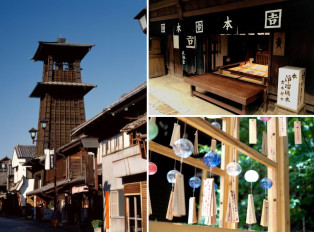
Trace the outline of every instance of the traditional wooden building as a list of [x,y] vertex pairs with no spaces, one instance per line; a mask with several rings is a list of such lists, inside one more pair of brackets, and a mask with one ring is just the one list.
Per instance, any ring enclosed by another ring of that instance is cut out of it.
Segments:
[[146,215],[146,191],[147,187],[146,176],[146,118],[147,92],[146,83],[143,83],[128,93],[123,95],[120,99],[106,108],[100,113],[91,119],[72,130],[72,137],[79,139],[85,136],[98,139],[99,145],[97,157],[102,158],[102,182],[99,183],[103,191],[104,227],[104,231],[146,231],[147,224]]
[[[174,76],[185,78],[186,82],[191,85],[191,94],[212,102],[237,113],[245,114],[248,103],[260,99],[257,104],[265,106],[263,110],[267,110],[267,100],[275,101],[280,93],[283,97],[283,101],[290,102],[293,94],[289,91],[289,83],[282,91],[278,91],[278,82],[279,68],[286,66],[306,68],[306,73],[300,83],[299,89],[301,105],[294,111],[298,112],[304,106],[302,97],[304,96],[305,109],[314,112],[314,93],[313,24],[313,15],[314,5],[312,0],[263,0],[241,1],[229,0],[207,1],[199,0],[191,1],[161,0],[149,0],[149,38],[150,42],[149,55],[149,74],[150,78],[156,77],[168,74]],[[226,98],[239,105],[240,109],[232,108],[230,102],[225,102]],[[197,88],[207,91],[208,95],[202,94]]]
[[[67,172],[66,168],[68,160],[63,155],[56,153],[57,149],[71,142],[71,130],[86,121],[85,114],[84,95],[97,86],[89,84],[82,83],[81,70],[81,61],[94,45],[90,44],[69,43],[63,38],[58,38],[56,42],[47,42],[39,41],[39,45],[32,60],[43,62],[43,68],[42,81],[38,82],[31,94],[30,97],[40,98],[40,105],[38,125],[38,132],[36,148],[36,157],[29,161],[35,182],[35,190],[26,194],[33,200],[35,200],[34,205],[36,207],[46,208],[56,194],[55,190],[60,190],[61,193],[60,198],[69,188],[69,184],[74,184],[81,181],[80,178],[85,180],[86,171],[77,179],[73,179],[70,173]],[[87,163],[80,163],[80,167],[85,170]],[[49,218],[48,212],[47,215],[41,215],[40,217]],[[54,187],[55,177],[57,189]],[[54,164],[54,155],[56,162]],[[56,172],[53,168],[56,167]]]

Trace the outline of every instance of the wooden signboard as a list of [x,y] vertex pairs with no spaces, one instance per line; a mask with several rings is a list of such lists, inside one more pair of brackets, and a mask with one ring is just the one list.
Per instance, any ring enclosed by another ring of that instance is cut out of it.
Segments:
[[304,68],[288,66],[286,66],[279,68],[278,86],[277,99],[277,104],[278,106],[297,113],[304,107],[304,94],[306,69]]

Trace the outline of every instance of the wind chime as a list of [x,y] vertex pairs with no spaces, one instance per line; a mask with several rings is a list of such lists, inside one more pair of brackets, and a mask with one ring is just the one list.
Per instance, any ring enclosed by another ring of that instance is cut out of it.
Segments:
[[214,138],[211,141],[211,150],[205,154],[203,158],[203,162],[209,167],[210,167],[210,177],[205,180],[204,179],[203,188],[203,194],[202,209],[201,214],[203,218],[204,216],[204,224],[207,225],[212,225],[216,224],[217,207],[216,203],[215,186],[214,179],[212,176],[212,168],[218,166],[221,160],[221,159],[217,152],[216,151],[216,146],[217,142]]
[[174,129],[172,135],[171,141],[174,141],[173,145],[172,145],[174,153],[181,158],[180,167],[180,172],[175,173],[175,180],[173,187],[173,191],[171,191],[166,217],[168,220],[172,220],[174,216],[175,217],[180,217],[186,215],[185,199],[184,184],[184,177],[182,173],[182,169],[183,159],[188,157],[192,155],[193,149],[193,144],[189,140],[185,138],[186,134],[186,125],[185,123],[183,138],[177,139],[178,133],[180,137],[180,131],[175,123]]
[[195,171],[194,176],[189,179],[189,184],[192,189],[193,187],[193,195],[189,200],[189,207],[188,220],[188,224],[193,224],[197,222],[196,211],[196,203],[194,193],[195,193],[195,189],[200,187],[201,186],[201,182],[200,178],[196,176],[196,168],[195,166]]
[[232,185],[231,190],[229,190],[228,196],[228,200],[226,216],[226,222],[234,223],[238,223],[239,221],[239,217],[237,201],[236,197],[235,186],[235,177],[239,175],[242,171],[242,169],[240,165],[236,162],[235,161],[235,150],[233,153],[233,162],[230,162],[226,167],[226,171],[228,175],[232,176]]

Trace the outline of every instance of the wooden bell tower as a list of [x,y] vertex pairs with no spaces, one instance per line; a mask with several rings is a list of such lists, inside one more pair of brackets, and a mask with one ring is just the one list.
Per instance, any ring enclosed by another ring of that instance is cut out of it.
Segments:
[[[81,61],[94,45],[88,44],[68,43],[65,38],[58,38],[56,42],[45,42],[39,41],[39,45],[35,54],[31,60],[43,62],[43,67],[42,82],[38,82],[31,94],[30,97],[40,98],[40,105],[38,125],[37,146],[37,156],[43,155],[46,148],[53,149],[56,141],[56,149],[71,141],[71,130],[85,121],[84,95],[88,93],[95,85],[82,83],[81,74]],[[40,125],[40,120],[47,120],[47,127],[44,131]]]

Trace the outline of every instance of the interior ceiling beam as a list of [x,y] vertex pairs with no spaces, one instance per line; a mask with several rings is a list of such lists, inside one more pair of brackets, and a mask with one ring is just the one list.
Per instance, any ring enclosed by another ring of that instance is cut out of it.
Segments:
[[240,141],[223,131],[218,129],[209,122],[201,118],[187,117],[178,117],[178,119],[186,123],[195,128],[227,145],[232,147],[238,151],[252,158],[266,166],[273,169],[277,168],[277,163],[252,148]]
[[238,9],[251,7],[269,4],[284,2],[289,1],[287,0],[244,0],[242,1],[238,1],[231,3],[215,6],[191,11],[183,12],[183,17],[189,17],[201,15],[206,14],[221,12],[226,11],[234,10]]
[[177,0],[165,0],[152,4],[149,5],[149,10],[151,11],[156,10],[167,7],[172,6],[177,4]]
[[[175,155],[174,151],[172,149],[152,141],[150,141],[149,144],[149,150],[159,154],[176,160],[181,161],[181,159],[179,156]],[[210,168],[209,167],[205,165],[203,161],[192,157],[188,157],[183,159],[183,163],[190,165],[209,172],[210,170]],[[212,173],[216,175],[223,176],[225,176],[225,171],[219,168],[215,167],[212,168]]]

